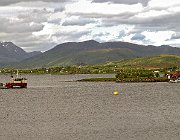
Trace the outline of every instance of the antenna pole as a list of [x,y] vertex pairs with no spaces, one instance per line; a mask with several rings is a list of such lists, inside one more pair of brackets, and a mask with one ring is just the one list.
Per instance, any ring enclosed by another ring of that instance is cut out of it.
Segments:
[[18,75],[19,73],[17,68],[17,72],[16,76],[18,79]]

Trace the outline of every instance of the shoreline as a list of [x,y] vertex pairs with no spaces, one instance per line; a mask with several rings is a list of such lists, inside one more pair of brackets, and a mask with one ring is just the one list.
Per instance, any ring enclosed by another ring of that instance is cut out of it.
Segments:
[[169,80],[165,78],[129,78],[125,79],[109,78],[87,78],[78,80],[76,81],[80,82],[110,82],[125,83],[138,83],[143,82],[141,83],[150,82],[169,82]]

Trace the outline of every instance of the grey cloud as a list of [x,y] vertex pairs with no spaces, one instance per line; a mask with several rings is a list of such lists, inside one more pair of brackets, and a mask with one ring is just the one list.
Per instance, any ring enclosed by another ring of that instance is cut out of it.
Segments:
[[[180,13],[176,13],[174,12],[170,13],[167,8],[165,9],[153,9],[149,7],[150,8],[145,8],[142,12],[136,13],[127,12],[119,14],[110,14],[92,13],[69,13],[69,15],[74,15],[86,18],[93,18],[100,19],[102,22],[102,24],[98,26],[105,26],[103,27],[112,26],[116,26],[120,24],[128,24],[137,26],[138,28],[142,27],[142,29],[159,30],[157,29],[167,30],[167,29],[176,31],[180,29]],[[169,12],[169,14],[159,16],[139,17],[135,16],[141,13],[150,12],[148,11],[153,10],[161,12],[161,10],[163,10]],[[136,2],[145,2],[142,0],[143,1],[137,0],[115,0],[110,1],[112,2],[121,3],[125,3],[130,4],[131,2],[135,3]],[[94,2],[106,2],[109,0],[94,0]],[[146,2],[148,2],[147,0]]]
[[17,3],[24,2],[31,2],[35,1],[36,3],[36,1],[49,2],[58,2],[59,3],[70,2],[77,1],[75,0],[1,0],[0,2],[0,6],[5,6]]
[[[150,31],[171,31],[180,32],[180,13],[175,13],[177,14],[172,15],[174,14],[163,16],[161,16],[154,18],[141,20],[143,19],[140,20],[138,18],[130,23],[135,25],[135,32]],[[180,36],[178,36],[175,38],[179,37],[180,37]]]
[[164,25],[162,26],[167,27],[172,30],[176,30],[180,31],[180,12],[178,12],[178,13],[166,15],[167,16],[161,16],[158,18],[152,20],[151,24],[152,26],[157,25],[161,26]]
[[128,4],[128,5],[140,3],[144,5],[147,5],[150,0],[93,0],[93,2],[101,3],[106,2],[114,3],[123,4]]
[[[93,35],[91,32],[93,29],[81,32],[63,32],[55,33],[50,37],[47,35],[34,37],[31,32],[41,31],[44,27],[43,22],[55,24],[59,27],[68,26],[73,26],[75,25],[80,26],[84,26],[93,23],[94,27],[98,28],[99,27],[111,27],[121,25],[133,25],[134,29],[127,33],[122,30],[119,33],[118,39],[131,34],[136,34],[130,39],[135,40],[143,40],[144,43],[154,43],[144,39],[146,38],[141,34],[144,31],[174,31],[177,33],[172,36],[172,40],[180,39],[180,13],[170,13],[168,10],[169,15],[158,16],[150,17],[136,17],[139,13],[127,12],[119,14],[101,14],[101,12],[95,13],[78,12],[76,13],[67,13],[65,8],[65,4],[59,4],[58,9],[54,3],[49,12],[48,9],[48,3],[44,3],[47,5],[47,9],[41,9],[39,8],[35,10],[29,9],[31,10],[20,12],[13,15],[19,20],[10,21],[11,15],[6,16],[2,14],[3,15],[0,19],[0,40],[12,41],[21,47],[23,47],[27,50],[40,50],[45,51],[56,44],[52,42],[61,43],[68,41],[77,41],[83,37],[92,37],[92,39],[100,40],[104,37],[109,36],[109,34],[101,33]],[[148,4],[148,0],[95,0],[92,2],[101,3],[106,2],[110,2],[116,4],[125,4],[129,5],[139,3],[143,4],[144,6]],[[32,1],[36,2],[36,0],[0,0],[0,6],[14,4],[20,2],[26,2]],[[40,0],[46,2],[56,2],[63,3],[75,1],[76,0]],[[142,13],[148,12],[148,11],[153,10],[160,11],[169,9],[158,8],[154,9],[150,7],[145,7]],[[72,16],[77,16],[80,18],[76,20],[70,20]],[[64,17],[58,17],[63,10],[65,15]],[[61,26],[60,22],[65,21]],[[63,20],[60,18],[64,18]],[[8,18],[1,18],[6,17]]]
[[52,12],[48,11],[45,9],[39,10],[35,9],[35,10],[24,13],[19,14],[17,17],[22,20],[24,21],[22,22],[32,22],[39,23],[46,22],[49,15],[50,14],[52,14]]
[[126,15],[125,18],[121,15],[117,15],[110,17],[102,17],[102,25],[100,26],[116,26],[121,24],[125,24],[134,25],[135,27],[134,32],[140,32],[145,30],[156,31],[162,31],[167,30],[176,31],[180,31],[180,13],[172,13],[168,15],[158,16],[143,18],[139,18],[135,16],[137,15],[130,14]]
[[76,31],[78,32],[59,32],[53,35],[59,38],[64,37],[69,40],[73,40],[71,41],[76,40],[77,40],[81,37],[85,35],[88,35],[92,32],[90,31],[78,31],[80,32]]
[[10,33],[12,34],[6,33],[0,33],[0,37],[1,41],[10,41],[14,43],[18,46],[20,47],[24,47],[24,43],[29,42],[27,43],[31,42],[34,42],[34,40],[31,33]]
[[180,39],[180,32],[176,32],[176,34],[173,34],[171,38],[172,39]]
[[83,26],[87,24],[94,23],[95,23],[95,20],[90,18],[83,18],[81,17],[77,19],[67,20],[61,25],[66,26],[75,26],[73,25]]
[[97,41],[99,42],[103,42],[106,41],[101,38],[104,37],[106,36],[106,37],[110,35],[110,33],[105,33],[99,32],[101,33],[95,34],[92,36],[92,39]]
[[116,26],[122,24],[134,24],[132,20],[134,16],[134,15],[135,14],[131,13],[126,12],[126,13],[115,15],[104,15],[106,16],[99,15],[101,18],[102,24],[100,26],[108,27],[112,26]]
[[54,12],[61,12],[65,10],[65,7],[58,7],[60,8],[56,8],[55,7]]
[[120,18],[120,21],[122,19],[126,19],[135,15],[136,14],[138,13],[136,13],[126,12],[118,14],[108,14],[94,13],[87,13],[79,12],[76,12],[72,13],[66,13],[70,16],[79,16],[85,18],[89,18],[104,19],[110,19],[108,20]]
[[54,13],[53,11],[49,11],[45,9],[36,9],[34,10],[30,10],[22,12],[18,15],[16,16],[16,20],[12,20],[11,17],[7,17],[5,18],[0,16],[0,40],[5,41],[11,41],[17,45],[21,47],[27,51],[37,50],[38,51],[43,51],[47,50],[53,46],[51,45],[55,45],[55,43],[53,43],[53,40],[49,39],[49,35],[37,37],[33,36],[32,32],[37,32],[43,30],[44,26],[42,23],[45,22],[49,22],[48,18]]
[[109,33],[98,33],[100,34],[95,34],[94,33],[93,38],[98,38],[103,36],[107,36],[111,34]]
[[144,40],[145,38],[145,36],[141,34],[138,33],[134,35],[131,39],[132,40]]
[[22,40],[27,41],[31,41],[32,40],[31,37],[32,39],[32,34],[30,33],[9,33],[11,34],[7,33],[1,33],[0,31],[0,39],[4,41],[10,41],[15,42],[17,40],[18,41]]
[[69,42],[76,41],[74,42],[81,41],[81,38],[84,36],[89,36],[91,33],[91,31],[79,31],[75,32],[69,31],[71,32],[59,32],[51,36],[51,38],[56,38],[57,41],[55,42],[58,44],[66,42]]
[[10,33],[12,34],[6,33],[0,33],[0,37],[1,41],[10,41],[14,43],[18,46],[21,47],[26,51],[45,51],[53,47],[54,45],[55,47],[55,43],[50,39],[49,38],[47,35],[44,35],[36,37],[31,34],[33,33]]
[[6,33],[24,33],[31,32],[35,32],[39,31],[43,29],[44,25],[37,23],[35,23],[31,25],[29,23],[17,22],[11,22],[10,20],[2,18],[0,18],[0,31]]
[[15,41],[15,44],[21,47],[28,52],[31,52],[32,50],[37,51],[43,51],[43,52],[50,49],[56,45],[56,43],[54,43],[48,40],[44,40],[36,39],[36,40],[29,42],[21,42]]
[[125,36],[126,35],[125,31],[121,30],[123,31],[120,31],[119,36],[119,38],[121,38]]
[[51,19],[53,20],[49,19],[48,22],[48,23],[58,25],[60,25],[61,21],[61,19],[59,18],[55,19]]

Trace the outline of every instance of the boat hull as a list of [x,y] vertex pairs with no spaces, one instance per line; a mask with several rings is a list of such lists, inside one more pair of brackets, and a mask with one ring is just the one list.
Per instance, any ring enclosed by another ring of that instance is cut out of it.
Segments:
[[27,88],[27,83],[6,83],[5,86],[7,88]]
[[180,80],[171,80],[168,82],[175,83],[180,83]]

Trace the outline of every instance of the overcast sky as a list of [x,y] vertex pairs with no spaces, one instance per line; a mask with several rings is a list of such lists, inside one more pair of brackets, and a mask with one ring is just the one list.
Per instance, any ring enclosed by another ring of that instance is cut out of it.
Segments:
[[58,44],[71,41],[75,41],[75,42],[93,39],[100,42],[113,41],[122,41],[148,45],[170,45],[176,47],[180,47],[180,0],[40,0],[42,1],[34,0],[0,0],[0,41],[11,41],[20,47],[27,51],[45,51],[53,47]]

